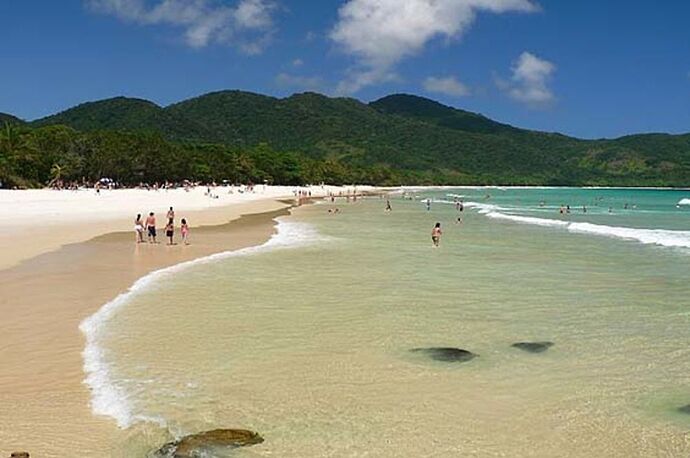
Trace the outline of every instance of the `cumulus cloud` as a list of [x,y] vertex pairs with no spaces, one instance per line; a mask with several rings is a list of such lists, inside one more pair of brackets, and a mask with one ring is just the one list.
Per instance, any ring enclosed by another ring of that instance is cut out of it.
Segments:
[[[233,44],[250,54],[259,52],[269,43],[273,25],[273,16],[276,6],[271,0],[239,0],[235,5],[231,6],[217,0],[157,0],[153,2],[146,0],[86,0],[87,6],[93,11],[114,16],[126,21],[144,25],[170,25],[182,29],[185,41],[190,47],[201,48],[213,43]],[[246,35],[255,35],[250,38]]]
[[544,107],[554,102],[556,98],[549,84],[556,69],[556,65],[529,52],[523,52],[515,62],[512,67],[512,75],[510,80],[497,79],[497,85],[503,90],[513,99],[533,107]]
[[276,84],[282,87],[299,90],[314,91],[324,91],[325,85],[323,79],[317,76],[301,76],[284,73],[281,73],[276,76],[275,80]]
[[449,76],[447,77],[429,77],[424,80],[423,87],[429,92],[442,94],[454,97],[460,97],[470,95],[471,91],[466,85],[459,81],[456,77]]
[[355,92],[367,85],[374,84],[390,79],[398,62],[421,52],[429,41],[437,37],[458,38],[470,27],[479,12],[503,13],[512,11],[523,12],[533,12],[538,10],[538,6],[531,0],[349,0],[340,8],[338,21],[330,34],[330,38],[346,53],[356,57],[358,68],[342,83],[340,89],[344,92]]

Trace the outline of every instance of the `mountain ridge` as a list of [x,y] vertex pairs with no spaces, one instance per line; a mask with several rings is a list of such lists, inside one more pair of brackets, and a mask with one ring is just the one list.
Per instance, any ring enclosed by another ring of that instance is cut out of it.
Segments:
[[527,184],[622,184],[671,182],[687,184],[690,179],[690,134],[634,134],[614,139],[587,140],[556,133],[530,130],[495,121],[481,114],[452,107],[430,99],[410,94],[392,94],[368,103],[351,98],[330,97],[314,92],[297,93],[281,98],[238,90],[226,90],[208,93],[162,107],[145,99],[118,97],[82,104],[27,124],[34,129],[61,124],[82,132],[115,131],[160,135],[168,141],[204,144],[220,144],[235,150],[251,149],[264,144],[276,151],[290,152],[318,161],[335,160],[356,168],[381,167],[424,174],[431,181],[435,175],[444,181],[469,180]]

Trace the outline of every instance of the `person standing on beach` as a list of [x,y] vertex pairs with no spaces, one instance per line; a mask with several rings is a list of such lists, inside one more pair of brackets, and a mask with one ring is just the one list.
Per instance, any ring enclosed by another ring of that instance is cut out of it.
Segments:
[[439,247],[440,243],[440,239],[442,234],[441,226],[440,222],[437,222],[432,230],[431,236],[433,245],[435,248]]
[[181,230],[182,240],[185,245],[189,245],[189,238],[188,240],[189,232],[189,227],[185,218],[182,218],[181,223]]
[[174,239],[173,241],[174,235],[174,223],[172,218],[169,219],[165,229],[166,231],[166,236],[169,240],[168,245],[174,245]]
[[392,211],[392,207],[389,199],[386,199],[386,206],[385,211],[388,212]]
[[136,243],[142,243],[144,242],[143,235],[144,231],[144,227],[142,219],[141,214],[137,214],[137,216],[135,220],[135,227],[134,227],[136,235]]
[[156,219],[154,213],[150,212],[146,220],[146,226],[148,234],[148,239],[149,243],[157,243],[156,238]]
[[168,213],[167,211],[167,219],[174,222],[175,213],[172,206],[169,209]]

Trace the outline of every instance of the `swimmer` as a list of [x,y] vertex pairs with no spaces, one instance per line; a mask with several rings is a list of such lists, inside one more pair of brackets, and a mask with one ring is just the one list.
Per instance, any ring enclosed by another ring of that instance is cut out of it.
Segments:
[[440,239],[442,234],[441,225],[438,221],[432,230],[431,236],[433,245],[435,248],[439,247],[440,243]]

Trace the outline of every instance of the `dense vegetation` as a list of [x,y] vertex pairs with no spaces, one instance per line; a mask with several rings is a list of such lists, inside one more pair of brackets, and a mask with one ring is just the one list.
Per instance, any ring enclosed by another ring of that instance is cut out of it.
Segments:
[[56,179],[93,181],[106,176],[127,184],[185,179],[205,181],[270,182],[292,185],[325,181],[335,183],[410,184],[658,185],[687,186],[690,180],[690,135],[677,136],[658,134],[630,136],[614,140],[581,140],[561,135],[525,130],[496,122],[481,115],[449,107],[424,98],[407,95],[391,95],[368,105],[349,98],[330,98],[310,92],[281,99],[238,91],[223,91],[202,96],[163,108],[144,100],[122,97],[84,104],[29,124],[0,113],[0,124],[6,123],[0,138],[0,180],[7,186],[40,186]]

